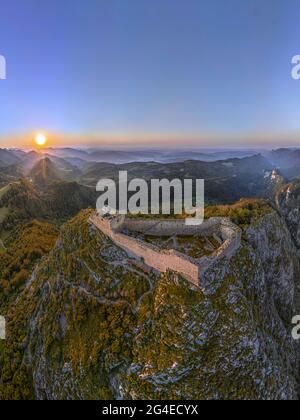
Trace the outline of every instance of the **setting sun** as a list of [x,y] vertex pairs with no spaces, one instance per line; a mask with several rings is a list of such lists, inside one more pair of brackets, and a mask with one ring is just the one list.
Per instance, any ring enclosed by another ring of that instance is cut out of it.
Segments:
[[35,141],[38,146],[44,146],[46,144],[47,140],[46,136],[43,134],[39,134],[35,137]]

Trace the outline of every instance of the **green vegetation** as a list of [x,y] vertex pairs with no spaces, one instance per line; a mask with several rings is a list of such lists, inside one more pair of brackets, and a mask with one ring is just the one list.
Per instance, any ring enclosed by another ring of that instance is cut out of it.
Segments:
[[274,211],[271,206],[267,201],[258,199],[243,199],[238,202],[232,205],[226,205],[210,206],[205,209],[205,216],[207,219],[213,217],[229,217],[232,221],[238,225],[243,226],[249,225],[254,221],[264,216],[264,215],[272,213]]
[[34,186],[30,181],[24,179],[17,182],[10,183],[5,189],[0,199],[0,227],[3,235],[15,228],[18,224],[35,219],[52,223],[61,224],[73,217],[81,210],[95,205],[96,199],[96,192],[75,182],[66,182],[64,181],[51,183],[45,191],[41,191]]
[[4,296],[12,297],[12,292],[20,292],[31,274],[38,261],[52,249],[58,235],[58,229],[54,226],[50,224],[39,222],[35,220],[19,226],[13,231],[5,242],[6,252],[0,253],[0,297],[3,301]]
[[[24,352],[24,345],[27,339],[28,325],[29,320],[36,306],[36,301],[30,297],[29,291],[24,288],[26,283],[31,277],[34,269],[43,256],[48,254],[53,247],[58,235],[58,229],[52,225],[36,221],[32,221],[23,225],[18,226],[11,234],[5,243],[6,247],[5,251],[0,253],[0,313],[8,318],[7,335],[7,340],[0,343],[0,400],[9,399],[26,399],[33,398],[32,383],[32,378],[29,365],[23,362]],[[18,304],[15,303],[18,298]]]
[[[224,205],[220,204],[216,205],[209,205],[205,207],[205,218],[208,219],[212,217],[228,217],[236,224],[241,226],[246,225],[244,226],[250,225],[252,221],[254,221],[267,214],[271,213],[273,209],[271,205],[268,201],[261,199],[243,199],[233,204],[228,204]],[[180,215],[145,215],[141,214],[133,215],[128,215],[129,218],[156,219],[183,219],[187,217],[192,217],[184,213]]]
[[[85,389],[86,398],[108,398],[112,396],[108,383],[111,368],[131,359],[132,334],[137,325],[137,315],[152,286],[151,275],[148,279],[145,274],[129,264],[124,266],[125,254],[115,249],[111,249],[111,242],[98,232],[91,235],[90,226],[87,222],[90,211],[84,211],[62,229],[59,244],[46,259],[40,259],[52,249],[57,237],[57,227],[36,221],[26,224],[15,231],[7,243],[7,252],[0,256],[0,271],[2,278],[0,289],[2,300],[1,312],[9,319],[7,339],[0,349],[0,399],[33,399],[32,378],[32,363],[27,363],[24,352],[30,336],[30,351],[37,365],[45,357],[49,357],[49,370],[62,370],[63,366],[58,367],[55,363],[70,363],[76,381],[82,381],[80,388]],[[32,271],[39,261],[41,266],[32,275]],[[25,283],[30,279],[30,287],[24,288]],[[81,378],[82,368],[87,373]],[[115,268],[112,264],[111,258],[115,258]],[[48,294],[48,288],[57,292]],[[34,323],[37,327],[33,329],[29,322]],[[43,353],[35,358],[39,349]],[[34,319],[38,308],[38,319]],[[113,254],[105,255],[110,249]],[[45,346],[40,348],[41,339]],[[13,305],[17,298],[18,305]]]
[[9,186],[8,185],[0,189],[0,199],[4,196],[9,189]]
[[0,209],[0,224],[5,220],[9,213],[9,209],[4,207],[3,207],[1,208]]

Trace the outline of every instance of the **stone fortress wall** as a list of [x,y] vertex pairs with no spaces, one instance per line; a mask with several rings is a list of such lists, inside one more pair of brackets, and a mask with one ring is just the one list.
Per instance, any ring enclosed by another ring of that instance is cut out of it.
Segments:
[[[95,213],[90,219],[90,223],[94,225],[120,247],[126,251],[130,257],[137,259],[153,269],[162,273],[171,270],[179,273],[195,286],[201,286],[201,276],[208,267],[219,258],[225,257],[230,258],[239,249],[241,242],[241,230],[227,218],[212,218],[204,222],[200,225],[190,226],[185,224],[185,220],[171,219],[165,220],[131,219],[121,215],[106,217],[101,217]],[[174,236],[172,235],[191,236],[195,235],[204,236],[211,236],[215,234],[221,238],[223,242],[217,250],[213,252],[210,256],[197,259],[192,258],[175,250],[163,250],[154,245],[145,242],[139,239],[127,235],[122,232],[127,230],[153,236]]]

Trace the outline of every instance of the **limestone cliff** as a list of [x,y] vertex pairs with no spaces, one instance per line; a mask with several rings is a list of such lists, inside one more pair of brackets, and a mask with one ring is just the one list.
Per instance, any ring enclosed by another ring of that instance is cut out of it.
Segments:
[[296,251],[290,234],[283,221],[275,212],[267,214],[249,226],[244,226],[242,243],[235,256],[218,260],[204,273],[202,291],[194,287],[171,271],[161,277],[156,274],[146,273],[132,264],[125,252],[116,246],[93,226],[88,223],[90,212],[83,212],[64,227],[60,238],[51,254],[38,267],[15,304],[20,309],[30,306],[30,311],[25,320],[27,335],[22,343],[24,352],[22,364],[31,377],[34,396],[39,399],[171,398],[204,399],[296,399],[298,395],[298,364],[296,343],[291,339],[290,319],[294,311],[294,284],[297,274]]
[[282,215],[286,222],[297,247],[300,248],[300,183],[289,183],[282,186],[275,196],[276,205],[279,211]]
[[[193,294],[194,302],[177,296],[184,296],[170,278],[159,284],[159,291],[155,299],[154,319],[141,332],[136,341],[135,358],[131,370],[135,380],[130,382],[129,389],[130,396],[146,398],[149,388],[145,385],[152,384],[153,397],[171,396],[183,398],[252,399],[297,399],[298,364],[296,343],[291,339],[290,322],[293,311],[294,289],[294,280],[297,273],[297,261],[294,261],[295,249],[284,222],[274,213],[264,217],[244,231],[244,241],[238,253],[230,260],[219,261],[206,272],[202,282],[205,294]],[[155,342],[150,339],[155,336],[161,337],[164,330],[163,348],[158,348]],[[174,333],[174,322],[176,318],[176,328]]]

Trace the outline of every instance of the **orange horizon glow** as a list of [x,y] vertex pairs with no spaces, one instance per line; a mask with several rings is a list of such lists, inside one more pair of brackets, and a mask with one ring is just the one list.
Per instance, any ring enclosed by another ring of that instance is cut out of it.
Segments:
[[122,147],[133,147],[174,148],[183,149],[187,147],[202,148],[255,148],[300,147],[300,132],[295,131],[291,132],[274,133],[270,132],[236,133],[201,133],[165,132],[161,133],[155,132],[111,133],[79,134],[75,133],[58,133],[47,131],[47,135],[37,132],[33,133],[2,136],[0,134],[0,148],[19,148],[28,149],[48,147],[51,138],[51,147],[74,147],[78,146],[91,147],[103,147],[107,148]]

